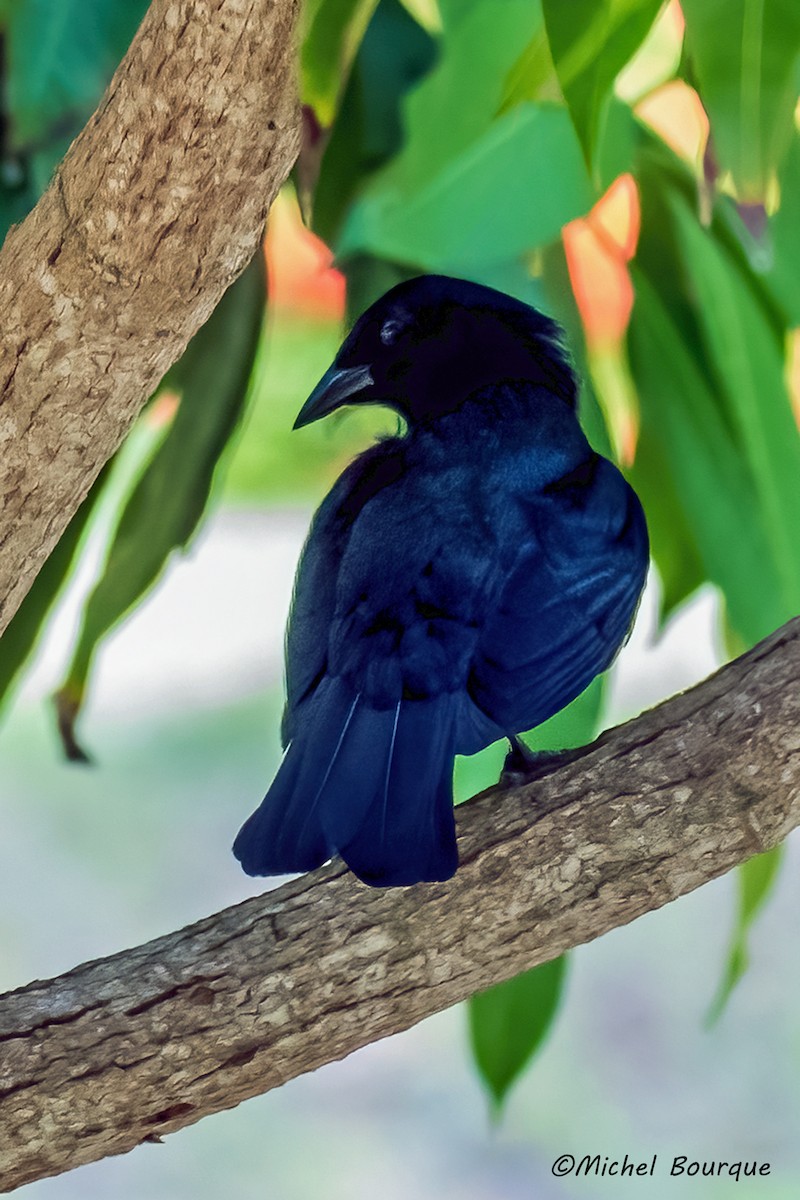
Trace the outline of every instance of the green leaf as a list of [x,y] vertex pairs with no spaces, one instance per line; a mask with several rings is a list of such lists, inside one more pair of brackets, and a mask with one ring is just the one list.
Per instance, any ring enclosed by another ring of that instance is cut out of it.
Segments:
[[532,273],[528,257],[516,257],[484,263],[474,263],[468,275],[474,281],[504,292],[526,303],[542,310],[547,310],[547,300],[541,279]]
[[597,732],[608,675],[604,673],[594,679],[582,693],[565,708],[527,734],[524,740],[529,747],[535,750],[562,750],[580,747],[590,742]]
[[769,231],[771,242],[771,261],[765,277],[768,285],[775,295],[786,315],[787,322],[794,326],[800,325],[800,135],[795,134],[792,140],[780,173],[780,205],[770,222]]
[[402,0],[403,6],[414,19],[422,28],[430,33],[440,33],[442,28],[442,21],[440,9],[437,0]]
[[[594,197],[568,115],[563,108],[526,103],[499,117],[482,136],[411,194],[384,188],[370,189],[352,211],[341,238],[341,253],[367,251],[377,256],[412,263],[424,269],[461,274],[492,263],[514,258],[555,238],[565,223],[586,211]],[[542,171],[542,163],[558,161],[558,173]]]
[[[541,27],[541,8],[527,0],[504,0],[497,4],[465,4],[459,0],[447,0],[441,5],[444,27],[438,64],[407,97],[403,106],[405,137],[402,151],[372,179],[350,213],[337,250],[342,254],[362,252],[422,268],[466,273],[517,257],[557,235],[563,223],[588,208],[594,196],[568,115],[563,107],[525,102],[500,112],[507,99],[507,79],[523,47]],[[558,161],[558,172],[543,172],[542,162]]]
[[[727,218],[730,202],[719,198],[709,229],[701,228],[690,203],[695,186],[686,168],[652,139],[640,143],[637,168],[643,221],[633,270],[636,298],[628,338],[629,354],[640,402],[642,435],[650,455],[660,461],[694,532],[684,554],[699,555],[706,576],[724,592],[732,626],[750,645],[776,628],[798,608],[791,598],[796,570],[791,538],[774,526],[776,487],[787,502],[779,523],[796,510],[796,488],[785,463],[796,451],[797,432],[786,423],[791,418],[781,371],[784,321],[761,279],[751,268]],[[718,310],[735,323],[742,343],[733,349],[744,375],[737,375],[724,360],[731,334],[719,326]],[[764,437],[771,451],[777,428],[786,436],[786,445],[775,448],[774,480],[756,474],[764,469]],[[703,275],[707,270],[714,275],[717,290],[709,290]],[[751,444],[750,432],[755,426],[761,447]],[[749,357],[741,366],[742,351]],[[763,372],[763,388],[757,374]]]
[[74,739],[74,723],[81,706],[92,661],[102,639],[157,580],[173,550],[186,545],[206,508],[216,465],[241,416],[263,320],[264,296],[264,262],[260,252],[237,282],[229,289],[204,327],[196,335],[163,383],[183,393],[178,410],[169,430],[125,502],[110,545],[103,573],[87,601],[73,658],[57,698],[64,745],[70,758],[83,755]]
[[106,479],[110,464],[106,464],[53,550],[41,568],[32,585],[0,639],[0,705],[8,699],[13,683],[35,648],[48,616],[74,563],[83,534]]
[[500,740],[474,755],[456,757],[454,775],[454,795],[456,805],[460,804],[483,791],[497,785],[502,773],[509,746],[508,741]]
[[676,485],[664,447],[654,435],[652,422],[647,420],[639,431],[634,462],[626,474],[645,508],[652,557],[656,565],[661,584],[659,620],[661,624],[706,580],[706,571],[697,545],[693,517]]
[[499,1112],[511,1086],[543,1043],[550,1028],[561,999],[565,979],[566,957],[560,957],[473,996],[468,1003],[468,1017],[471,1044],[478,1073],[490,1094],[495,1112]]
[[322,0],[317,6],[301,47],[301,88],[303,101],[313,107],[321,124],[328,127],[333,121],[341,89],[376,6],[378,0]]
[[691,515],[697,547],[707,577],[723,590],[734,627],[752,644],[772,631],[786,618],[778,569],[765,531],[754,485],[744,455],[732,435],[715,395],[687,341],[678,315],[639,265],[633,269],[636,298],[628,335],[630,360],[640,402],[642,428],[659,448],[675,486]]
[[543,95],[544,91],[555,80],[555,70],[545,27],[543,21],[537,28],[529,41],[511,67],[505,79],[503,92],[498,111],[502,113],[524,101],[544,99],[558,99],[557,95]]
[[3,107],[8,126],[0,169],[0,242],[11,224],[21,221],[50,181],[54,169],[97,103],[116,66],[124,54],[148,4],[148,0],[12,0],[0,13],[4,26],[5,76],[3,83]]
[[599,192],[605,192],[620,175],[626,172],[635,173],[636,153],[639,145],[641,126],[635,118],[629,105],[618,99],[612,93],[607,104],[599,138],[595,146],[593,165],[593,175]]
[[722,167],[731,170],[741,201],[755,202],[765,200],[772,179],[788,147],[797,97],[797,71],[800,60],[800,8],[794,0],[684,0],[682,6],[686,22],[686,42],[696,83],[710,119],[716,155]]
[[[732,618],[749,643],[772,629],[781,620],[779,566],[773,550],[765,546],[769,533],[757,501],[748,445],[734,411],[745,401],[725,364],[716,369],[723,343],[709,331],[716,324],[719,296],[707,293],[703,276],[709,254],[724,273],[729,302],[755,311],[756,345],[764,345],[774,376],[775,356],[781,361],[780,320],[727,223],[727,209],[718,204],[710,230],[699,227],[693,208],[694,184],[685,168],[663,149],[640,138],[639,182],[642,205],[642,227],[634,276],[648,280],[666,323],[660,331],[653,328],[660,318],[648,310],[650,301],[639,287],[629,339],[642,409],[642,421],[631,479],[646,508],[653,555],[663,584],[662,620],[708,576],[722,588],[732,606]],[[762,602],[753,576],[747,577],[763,553],[769,579]],[[766,387],[761,397],[750,397],[750,404],[773,404]],[[738,490],[725,499],[719,489],[727,486]],[[675,341],[680,342],[676,358],[670,358]],[[743,504],[741,487],[749,499]]]
[[787,616],[800,611],[800,434],[794,419],[785,382],[784,345],[773,326],[770,317],[744,280],[737,264],[731,262],[711,230],[705,230],[681,198],[675,195],[671,202],[677,237],[706,355],[726,401],[726,407],[738,441],[747,458],[765,528],[779,572],[781,597]]
[[410,16],[398,0],[381,0],[363,38],[323,157],[313,200],[313,229],[330,245],[335,241],[343,217],[354,196],[366,179],[391,158],[403,143],[400,103],[403,97],[431,68],[436,56],[436,43]]
[[740,866],[736,874],[738,889],[738,910],[735,930],[732,939],[722,980],[707,1016],[707,1024],[712,1024],[719,1019],[735,987],[745,973],[749,964],[748,941],[751,928],[774,887],[783,857],[783,846],[777,846],[771,850],[753,857]]
[[8,69],[6,100],[13,149],[33,144],[38,147],[52,139],[76,132],[89,116],[111,75],[124,54],[148,6],[148,0],[25,0],[12,5],[8,15],[6,45]]
[[645,39],[662,5],[663,0],[571,0],[570,4],[559,0],[541,0],[553,62],[590,170],[594,167],[597,145],[616,77]]
[[489,127],[497,115],[504,97],[507,75],[518,58],[520,46],[526,44],[542,23],[540,5],[534,0],[499,0],[495,3],[466,3],[462,0],[443,0],[441,7],[444,28],[437,67],[409,97],[404,106],[406,141],[403,152],[384,175],[384,185],[398,188],[406,195],[411,195],[437,174],[444,164],[465,152]]

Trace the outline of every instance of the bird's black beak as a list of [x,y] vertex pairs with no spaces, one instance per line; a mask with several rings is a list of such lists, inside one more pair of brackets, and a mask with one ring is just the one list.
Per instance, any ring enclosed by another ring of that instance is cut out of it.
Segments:
[[368,365],[348,368],[340,368],[333,365],[325,374],[309,396],[293,425],[293,429],[299,429],[327,415],[346,402],[357,393],[369,386],[374,382]]

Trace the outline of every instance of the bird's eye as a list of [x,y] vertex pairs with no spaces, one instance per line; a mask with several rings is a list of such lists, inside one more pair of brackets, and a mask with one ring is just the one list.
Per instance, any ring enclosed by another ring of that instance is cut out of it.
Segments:
[[413,317],[408,311],[396,309],[391,316],[386,319],[380,330],[380,340],[386,346],[394,344],[401,333],[407,330],[413,323]]
[[380,340],[385,345],[390,345],[394,343],[402,328],[402,323],[395,318],[389,318],[382,326],[380,332]]

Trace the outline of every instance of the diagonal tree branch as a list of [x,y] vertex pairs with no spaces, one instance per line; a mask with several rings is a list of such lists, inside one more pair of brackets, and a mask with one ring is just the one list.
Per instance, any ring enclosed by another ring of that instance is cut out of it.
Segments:
[[299,146],[299,116],[293,77],[293,30],[298,0],[155,0],[94,116],[72,146],[47,191],[25,221],[10,232],[0,252],[0,634],[6,626],[63,529],[144,402],[258,247],[270,203],[290,170]]
[[461,867],[452,882],[383,892],[367,889],[339,866],[330,866],[165,937],[7,995],[0,1002],[0,1186],[4,1190],[113,1154],[198,1120],[399,1030],[482,989],[666,903],[782,840],[800,820],[800,617],[707,681],[604,736],[575,760],[530,784],[504,792],[486,792],[459,809]]

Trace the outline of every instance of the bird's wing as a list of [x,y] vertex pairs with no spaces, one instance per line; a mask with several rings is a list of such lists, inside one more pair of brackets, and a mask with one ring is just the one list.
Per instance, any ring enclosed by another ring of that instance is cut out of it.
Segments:
[[282,742],[285,747],[293,736],[297,709],[314,690],[327,671],[329,634],[336,610],[339,567],[354,526],[365,504],[383,488],[395,480],[403,470],[402,454],[396,442],[387,439],[363,454],[343,472],[315,514],[300,560],[294,584],[292,603],[286,634],[286,688],[287,698],[282,727]]
[[510,573],[494,613],[482,633],[468,688],[478,707],[509,733],[531,729],[557,712],[578,695],[597,674],[609,666],[630,628],[642,590],[648,564],[648,539],[639,499],[610,462],[593,453],[583,464],[531,501],[529,535],[521,544],[516,566]]
[[465,502],[464,467],[456,466],[429,473],[411,472],[366,505],[351,528],[338,571],[335,613],[328,636],[328,671],[349,681],[350,685],[378,708],[390,707],[401,699],[424,700],[465,687],[485,615],[495,605],[503,579],[492,543],[494,532],[481,517],[482,504]]

